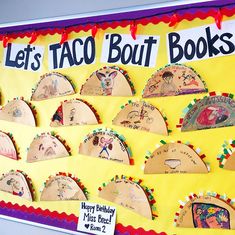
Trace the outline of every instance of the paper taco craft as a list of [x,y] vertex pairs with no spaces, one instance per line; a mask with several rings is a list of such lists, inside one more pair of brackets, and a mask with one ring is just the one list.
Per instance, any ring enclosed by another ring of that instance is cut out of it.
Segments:
[[33,140],[30,145],[28,149],[27,158],[27,162],[31,163],[34,162],[53,159],[58,158],[66,157],[70,156],[70,148],[67,146],[65,141],[61,139],[58,135],[47,133],[42,133],[41,135],[37,135]]
[[141,185],[142,180],[136,181],[132,178],[123,176],[120,178],[116,176],[107,184],[103,183],[103,188],[99,187],[99,197],[100,197],[108,201],[116,203],[125,207],[140,215],[145,217],[148,219],[154,219],[156,216],[153,211],[157,209],[154,206],[155,201],[152,194],[154,190]]
[[235,215],[234,200],[229,199],[226,195],[221,195],[214,193],[209,192],[206,194],[200,193],[199,195],[193,194],[187,197],[187,201],[185,202],[180,201],[180,209],[175,215],[174,223],[177,227],[196,228],[229,229],[235,229]]
[[12,135],[13,134],[7,133],[0,131],[0,155],[4,156],[11,159],[18,160],[18,155],[19,155],[17,150],[15,142]]
[[23,198],[27,200],[32,201],[34,200],[34,194],[35,192],[33,188],[31,179],[23,172],[19,170],[15,171],[16,170],[12,170],[8,173],[3,174],[1,178],[0,179],[0,190]]
[[134,89],[133,84],[132,84],[128,75],[125,71],[116,66],[114,66],[110,67],[106,66],[92,73],[91,75],[82,86],[80,92],[81,95],[103,96],[133,96],[135,92]]
[[134,102],[132,101],[128,101],[128,103],[122,106],[120,111],[112,121],[113,125],[116,125],[125,127],[133,129],[145,131],[163,135],[168,135],[167,122],[166,123],[167,118],[162,115],[158,109],[154,106],[144,101],[138,101]]
[[219,94],[221,93],[210,92],[209,96],[205,96],[204,98],[192,101],[188,106],[183,112],[182,116],[180,119],[179,125],[176,126],[180,128],[182,132],[205,129],[233,126],[235,125],[235,102],[232,94],[225,93]]
[[171,64],[164,67],[160,69],[155,73],[152,76],[148,81],[143,91],[143,98],[157,97],[166,96],[172,96],[188,94],[208,92],[204,81],[202,81],[199,75],[190,67],[180,64]]
[[16,98],[15,99],[10,101],[4,106],[0,109],[0,120],[4,120],[10,122],[14,122],[19,123],[24,125],[35,126],[36,126],[36,120],[34,115],[36,115],[36,112],[35,107],[31,107],[31,104],[23,100],[23,98],[20,99]]
[[57,72],[51,72],[45,74],[40,77],[40,80],[36,86],[36,88],[32,90],[32,95],[31,100],[34,101],[39,101],[53,98],[63,96],[75,94],[74,85],[69,81],[67,77]]
[[82,184],[78,178],[74,177],[70,174],[63,173],[59,173],[55,175],[57,176],[50,176],[49,178],[44,185],[43,191],[42,191],[40,200],[43,201],[51,201],[72,200],[80,200],[84,201],[87,200],[87,195],[88,193],[86,189],[83,184]]
[[222,146],[222,153],[218,155],[219,165],[219,167],[227,170],[231,170],[235,171],[235,140],[231,139],[233,140],[225,141],[224,144]]
[[132,165],[134,160],[130,157],[132,156],[130,149],[127,145],[123,136],[118,134],[118,133],[110,129],[102,128],[100,128],[98,129],[93,130],[93,132],[87,135],[82,143],[80,144],[79,149],[79,154],[81,154],[99,158],[113,161],[125,164]]
[[208,173],[208,167],[206,163],[202,160],[206,155],[199,155],[200,149],[194,149],[194,146],[188,143],[185,144],[180,141],[170,143],[166,143],[163,139],[161,142],[162,144],[152,153],[149,152],[146,157],[147,160],[145,161],[144,174],[153,174],[176,173]]
[[87,102],[83,100],[79,99],[74,99],[70,100],[66,100],[64,102],[63,101],[56,111],[51,120],[51,122],[50,126],[54,127],[65,126],[78,125],[97,124],[101,123],[100,117],[99,116],[96,110]]

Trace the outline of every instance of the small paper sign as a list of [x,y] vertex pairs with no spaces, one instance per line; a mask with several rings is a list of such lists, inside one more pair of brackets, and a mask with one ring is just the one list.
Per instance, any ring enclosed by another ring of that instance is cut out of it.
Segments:
[[94,203],[85,202],[81,202],[80,207],[80,212],[77,230],[81,232],[85,232],[91,234],[102,235],[106,235],[104,234],[110,235],[114,234],[114,231],[116,219],[116,208],[107,205],[103,205]]

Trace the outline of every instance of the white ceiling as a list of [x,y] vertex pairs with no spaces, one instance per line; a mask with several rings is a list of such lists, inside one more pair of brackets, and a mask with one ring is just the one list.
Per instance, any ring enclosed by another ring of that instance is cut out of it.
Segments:
[[4,27],[8,26],[50,21],[66,19],[78,18],[97,15],[101,15],[113,13],[145,9],[153,8],[171,5],[176,5],[188,3],[211,1],[209,0],[134,0],[67,0],[4,0],[0,0],[0,27]]

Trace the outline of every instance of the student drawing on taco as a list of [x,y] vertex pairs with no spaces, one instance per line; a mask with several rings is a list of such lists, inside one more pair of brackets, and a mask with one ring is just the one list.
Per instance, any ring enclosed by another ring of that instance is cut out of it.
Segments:
[[161,86],[161,94],[164,95],[173,95],[178,94],[178,90],[176,86],[173,81],[173,73],[169,71],[167,71],[163,73],[162,76],[164,82]]
[[220,106],[219,106],[213,105],[215,106],[209,106],[202,110],[197,119],[197,122],[202,125],[207,126],[218,124],[225,121],[229,117],[229,113],[224,107]]
[[7,181],[7,185],[11,186],[13,195],[22,196],[23,196],[24,192],[24,188],[22,187],[20,187],[20,183],[16,180],[12,178]]
[[193,212],[194,226],[198,228],[230,228],[229,217],[229,213],[225,208],[214,206],[216,205],[208,204],[195,204],[193,208]]

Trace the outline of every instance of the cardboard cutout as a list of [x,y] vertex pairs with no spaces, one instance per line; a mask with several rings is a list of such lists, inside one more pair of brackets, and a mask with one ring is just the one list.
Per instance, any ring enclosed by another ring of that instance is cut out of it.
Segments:
[[79,154],[89,155],[90,156],[115,161],[121,163],[127,164],[131,164],[130,160],[131,154],[131,153],[127,145],[126,145],[124,137],[119,135],[115,132],[111,130],[105,129],[96,129],[98,130],[94,130],[91,134],[87,135],[84,141],[80,144],[79,149]]
[[4,105],[0,111],[0,120],[4,120],[10,122],[14,122],[19,123],[24,125],[35,126],[36,126],[36,123],[35,118],[33,112],[30,107],[24,100],[20,99],[15,99],[11,101],[9,101],[5,106]]
[[77,178],[74,178],[65,174],[59,174],[55,176],[52,176],[46,181],[45,186],[42,192],[40,200],[43,201],[51,201],[70,200],[83,200],[81,201],[87,200],[86,194],[83,191],[81,187],[85,188],[84,187]]
[[100,197],[106,200],[116,203],[125,207],[149,219],[152,219],[152,215],[151,204],[148,199],[147,195],[149,195],[144,188],[142,188],[138,182],[133,182],[132,178],[126,179],[123,176],[120,180],[116,175],[116,178],[105,186],[104,185],[103,189],[99,188],[99,197]]
[[185,117],[181,118],[179,128],[181,125],[181,131],[189,131],[205,129],[224,127],[231,126],[235,125],[235,101],[229,96],[233,97],[229,94],[224,94],[220,95],[212,95],[204,98],[200,100],[196,100],[193,104],[191,103],[186,110]]
[[206,165],[200,157],[192,148],[185,144],[179,143],[166,143],[155,150],[150,156],[147,160],[145,165],[144,172],[146,174],[154,174],[175,173],[209,173]]
[[150,104],[143,101],[131,102],[130,100],[129,103],[122,107],[122,110],[117,114],[112,123],[115,125],[131,128],[132,129],[141,130],[158,134],[164,135],[168,135],[167,125],[164,118],[158,109],[154,106]]
[[219,164],[220,167],[227,170],[231,170],[235,171],[235,140],[230,140],[229,142],[225,141],[225,143],[223,145],[222,154],[221,154],[218,156]]
[[100,120],[99,116],[96,111],[90,104],[85,101],[78,99],[74,99],[72,100],[64,101],[58,108],[54,115],[53,114],[52,120],[50,126],[54,127],[63,126],[78,125],[97,124],[101,121]]
[[26,199],[26,200],[33,201],[34,197],[32,192],[33,190],[32,186],[31,181],[27,176],[26,174],[20,171],[15,171],[13,170],[8,173],[5,174],[4,173],[0,179],[0,190],[6,192],[10,193],[14,195],[19,196]]
[[119,67],[114,66],[112,67],[104,67],[96,71],[87,79],[85,83],[81,88],[80,94],[82,95],[113,96],[133,96],[134,92],[134,89],[132,83],[130,82],[128,74],[119,68]]
[[18,155],[17,150],[15,146],[13,138],[8,134],[1,131],[0,132],[0,155],[16,160],[18,160]]
[[230,199],[224,200],[224,198],[217,194],[213,194],[196,196],[198,195],[190,195],[186,204],[181,206],[182,209],[177,213],[176,212],[176,217],[175,222],[177,227],[196,228],[202,228],[225,229],[235,229],[235,211],[234,207],[230,204],[231,200]]
[[56,137],[48,133],[43,133],[40,135],[35,137],[30,146],[28,150],[27,157],[27,162],[35,162],[40,161],[53,159],[57,158],[68,157],[70,154],[66,148],[66,146]]
[[31,100],[35,101],[39,101],[52,98],[74,94],[75,94],[75,91],[73,86],[70,82],[67,77],[57,72],[50,72],[52,73],[47,73],[41,76],[41,78],[37,85],[35,90],[34,90],[32,95]]
[[191,68],[184,65],[176,64],[171,64],[173,65],[168,65],[163,68],[159,70],[154,74],[152,76],[148,81],[144,89],[143,94],[143,98],[157,97],[164,96],[172,96],[188,94],[199,93],[206,92],[207,90],[204,83],[201,79],[199,75]]

